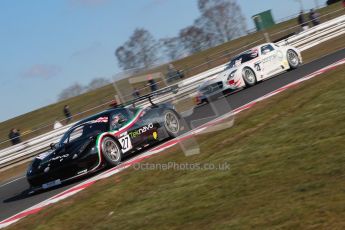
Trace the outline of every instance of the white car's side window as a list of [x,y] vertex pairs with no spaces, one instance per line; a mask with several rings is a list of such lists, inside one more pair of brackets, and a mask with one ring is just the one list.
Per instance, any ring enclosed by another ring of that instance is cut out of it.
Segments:
[[272,45],[268,44],[269,45],[265,45],[261,47],[261,54],[264,55],[269,53],[273,51],[274,51],[274,47]]

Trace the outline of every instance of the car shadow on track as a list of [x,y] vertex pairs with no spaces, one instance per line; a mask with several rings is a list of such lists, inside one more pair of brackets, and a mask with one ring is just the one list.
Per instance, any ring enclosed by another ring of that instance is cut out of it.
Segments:
[[20,193],[13,196],[2,201],[4,203],[10,203],[16,201],[25,199],[29,197],[29,190],[25,190]]
[[[104,170],[99,170],[101,171],[91,174],[87,175],[87,176],[72,180],[64,182],[63,184],[59,185],[46,189],[35,190],[28,188],[15,195],[5,199],[1,202],[5,203],[9,203],[34,197],[37,196],[42,195],[42,194],[58,190],[71,186],[74,184],[76,184],[80,183],[84,180],[90,178],[95,175],[102,172]],[[52,196],[59,193],[60,191],[56,192],[53,192]]]

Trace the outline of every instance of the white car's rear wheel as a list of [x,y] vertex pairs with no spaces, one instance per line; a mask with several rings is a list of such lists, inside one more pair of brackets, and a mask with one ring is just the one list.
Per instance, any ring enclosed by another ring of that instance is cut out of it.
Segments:
[[249,68],[247,68],[247,67],[243,69],[242,74],[243,80],[244,80],[247,87],[249,87],[255,85],[257,82],[256,76],[253,70]]
[[291,69],[295,69],[299,66],[300,62],[298,55],[294,50],[289,49],[287,52],[287,60]]

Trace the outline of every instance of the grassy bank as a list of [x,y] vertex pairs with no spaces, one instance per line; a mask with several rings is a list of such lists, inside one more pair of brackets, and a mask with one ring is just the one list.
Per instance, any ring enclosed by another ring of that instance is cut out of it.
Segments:
[[202,153],[191,157],[185,157],[177,147],[165,154],[151,158],[145,162],[160,164],[169,162],[211,164],[217,165],[225,163],[230,164],[230,170],[144,170],[138,171],[132,168],[118,175],[97,183],[90,188],[75,196],[46,209],[10,227],[10,229],[186,229],[319,229],[344,229],[345,209],[343,203],[345,196],[344,188],[345,162],[344,148],[345,128],[344,119],[345,115],[344,92],[345,83],[344,74],[344,66],[258,104],[251,109],[242,113],[237,117],[233,128],[197,137]]
[[[52,130],[52,125],[55,120],[64,118],[62,110],[65,104],[70,105],[71,111],[74,115],[94,107],[100,106],[96,109],[82,114],[73,119],[77,120],[91,114],[102,110],[108,107],[107,102],[113,99],[116,92],[112,84],[94,91],[89,92],[73,98],[47,106],[11,119],[0,123],[0,141],[7,140],[9,130],[14,127],[19,128],[23,134],[27,133],[29,134],[22,137],[24,141],[43,133]],[[228,61],[230,57],[237,53],[247,45],[253,46],[265,41],[262,32],[257,32],[229,42],[182,59],[172,63],[178,68],[185,70],[186,77],[191,76]],[[297,31],[299,28],[293,28],[296,24],[296,19],[292,19],[276,25],[267,31],[270,35],[272,40],[275,40],[286,35]],[[312,60],[322,55],[334,52],[334,46],[326,46],[321,52],[317,49],[310,53],[304,58],[306,62]],[[320,9],[321,15],[325,15],[336,10],[341,9],[341,4],[334,4],[334,5]],[[328,16],[321,20],[325,21],[345,13],[341,11]],[[164,65],[150,71],[155,72],[161,72],[165,73],[166,69]],[[11,144],[8,142],[0,145],[0,149],[7,147]],[[342,40],[345,36],[342,36],[338,43],[340,47],[344,47]],[[277,32],[284,30],[281,34]],[[207,62],[207,64],[202,65],[200,64]]]

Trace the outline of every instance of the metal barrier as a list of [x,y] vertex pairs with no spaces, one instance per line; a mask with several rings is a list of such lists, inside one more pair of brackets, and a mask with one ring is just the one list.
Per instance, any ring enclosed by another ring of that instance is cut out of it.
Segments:
[[[27,159],[45,150],[47,150],[50,143],[58,141],[61,137],[74,123],[73,123],[34,138],[28,141],[7,148],[0,151],[0,168],[2,168]],[[281,46],[288,45],[292,45],[298,48],[302,51],[309,49],[321,43],[341,35],[345,33],[345,15],[343,15],[295,35],[294,35],[276,44]],[[177,94],[168,94],[162,97],[155,99],[158,102],[163,102],[171,100],[173,97],[181,99],[193,93],[200,84],[203,81],[214,76],[224,70],[226,63],[184,80],[178,83],[179,91]],[[138,106],[144,106],[149,105],[146,103],[142,103]]]

